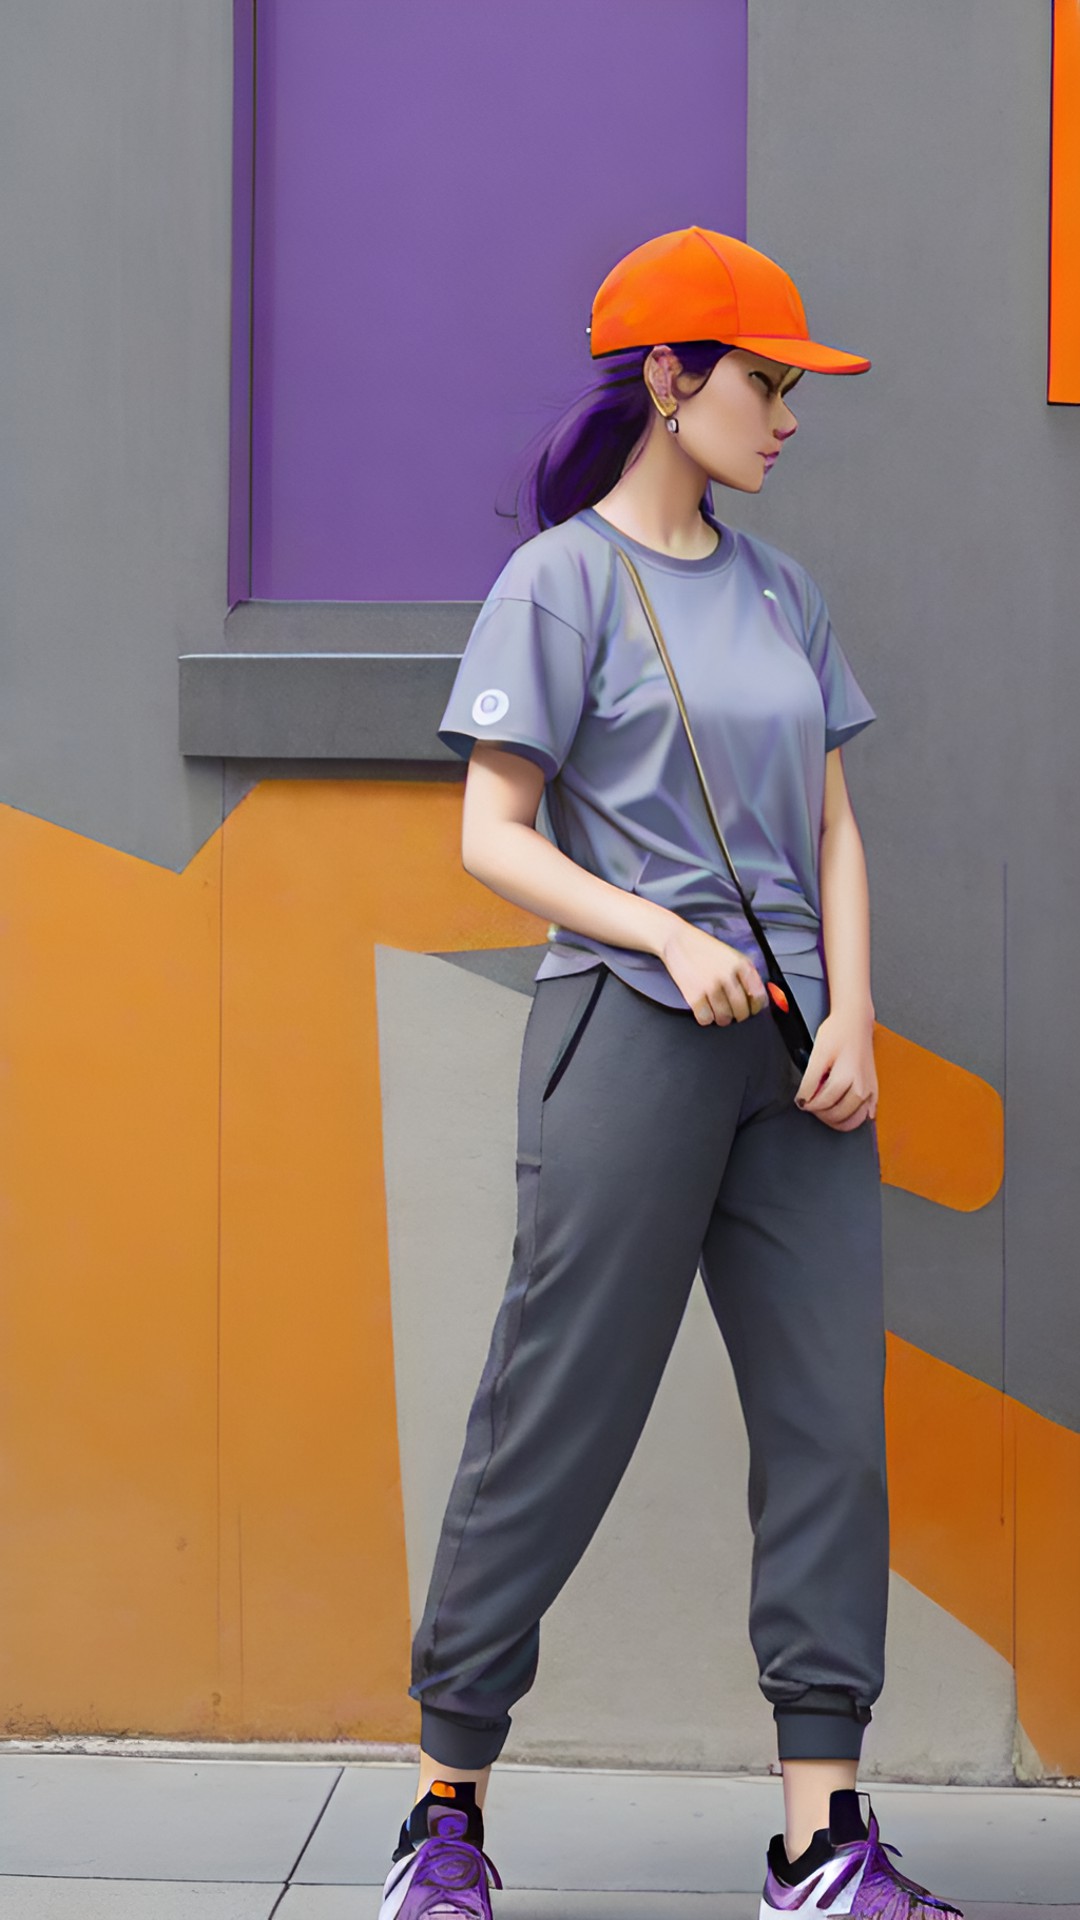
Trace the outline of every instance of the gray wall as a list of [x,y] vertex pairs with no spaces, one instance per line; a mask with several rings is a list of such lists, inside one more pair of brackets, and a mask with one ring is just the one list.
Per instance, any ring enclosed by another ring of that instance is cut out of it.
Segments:
[[226,598],[229,410],[232,24],[230,0],[4,0],[0,70],[0,125],[3,129],[3,456],[0,465],[0,638],[4,691],[0,800],[167,867],[180,869],[221,822],[222,763],[185,761],[177,753],[177,654],[220,645]]
[[865,352],[874,365],[861,378],[802,381],[795,406],[801,422],[778,489],[737,507],[740,522],[798,555],[818,577],[879,719],[844,758],[871,870],[874,999],[880,1021],[982,1075],[1007,1096],[1007,1174],[1002,1194],[979,1214],[963,1216],[886,1188],[890,1319],[894,1330],[1066,1424],[1080,1427],[1080,1308],[1073,1201],[1080,1164],[1076,1030],[1053,990],[1069,981],[1080,930],[1080,758],[1074,749],[1080,690],[1079,602],[1080,409],[1046,404],[1050,9],[1019,0],[827,1],[814,7],[812,33],[801,0],[754,0],[750,7],[749,239],[787,264],[824,339]]

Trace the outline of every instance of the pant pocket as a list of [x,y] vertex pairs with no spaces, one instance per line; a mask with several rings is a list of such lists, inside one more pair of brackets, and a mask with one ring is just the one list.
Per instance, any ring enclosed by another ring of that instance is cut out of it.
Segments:
[[547,1100],[565,1073],[580,1042],[598,999],[608,972],[607,964],[600,962],[594,978],[590,972],[582,995],[576,1003],[566,1030],[562,1037],[542,1094],[542,1102]]

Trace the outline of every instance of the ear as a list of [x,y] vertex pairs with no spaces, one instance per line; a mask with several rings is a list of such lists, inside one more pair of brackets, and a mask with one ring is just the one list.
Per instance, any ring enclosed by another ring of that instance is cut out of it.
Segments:
[[643,367],[644,377],[654,395],[665,402],[678,396],[674,388],[675,378],[682,369],[680,360],[670,345],[662,344],[653,347]]

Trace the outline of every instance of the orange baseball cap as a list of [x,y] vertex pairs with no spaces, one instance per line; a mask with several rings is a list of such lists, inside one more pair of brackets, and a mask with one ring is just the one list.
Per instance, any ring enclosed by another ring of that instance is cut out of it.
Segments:
[[668,342],[710,340],[755,352],[788,365],[828,374],[864,373],[871,366],[869,359],[810,339],[801,298],[792,278],[767,256],[732,236],[694,226],[657,236],[631,251],[612,268],[595,295],[588,332],[592,357]]

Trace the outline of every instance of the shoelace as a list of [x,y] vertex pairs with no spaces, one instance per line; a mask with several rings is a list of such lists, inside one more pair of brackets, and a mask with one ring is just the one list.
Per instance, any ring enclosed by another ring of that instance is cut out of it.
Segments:
[[868,1839],[852,1844],[849,1865],[832,1882],[827,1893],[815,1903],[820,1907],[832,1902],[865,1862],[865,1870],[857,1892],[861,1904],[862,1894],[877,1895],[882,1904],[873,1908],[874,1920],[920,1920],[924,1911],[940,1912],[963,1920],[962,1911],[950,1902],[935,1895],[899,1871],[887,1857],[890,1853],[902,1857],[900,1848],[880,1841],[879,1823],[869,1805]]
[[[417,1850],[423,1857],[415,1868],[414,1880],[442,1895],[452,1896],[475,1889],[482,1884],[482,1861],[490,1872],[496,1887],[502,1889],[503,1883],[496,1867],[484,1851],[461,1839],[450,1837],[431,1837]],[[480,1911],[484,1912],[488,1905],[485,1888],[480,1897]]]

